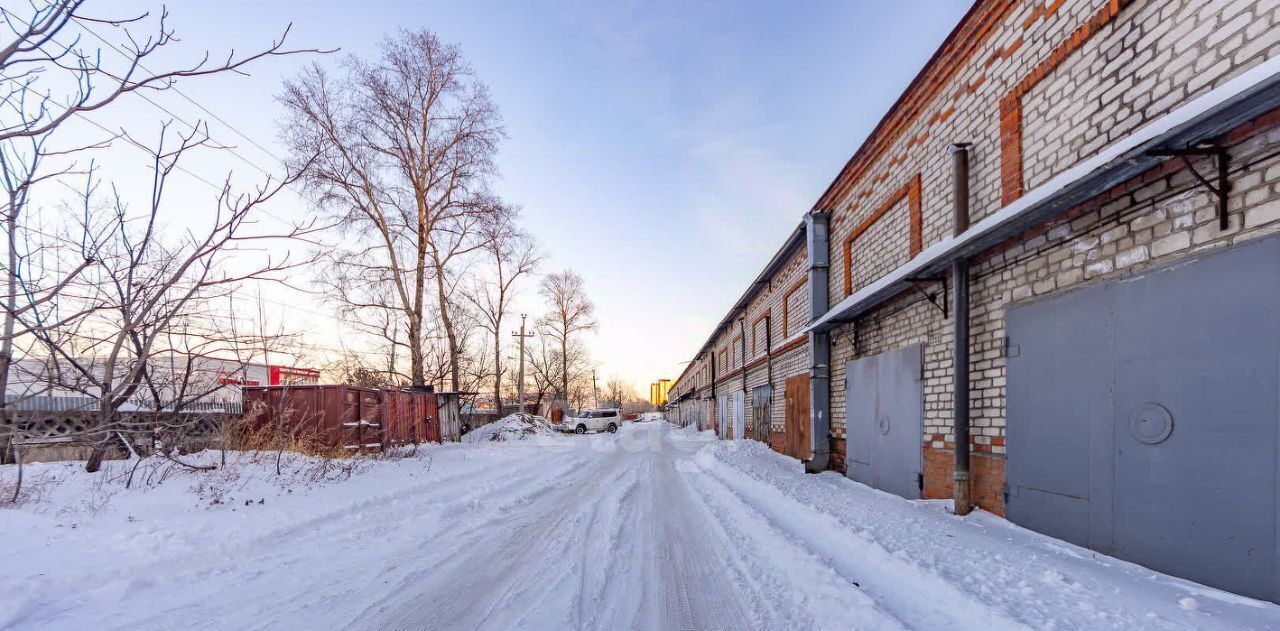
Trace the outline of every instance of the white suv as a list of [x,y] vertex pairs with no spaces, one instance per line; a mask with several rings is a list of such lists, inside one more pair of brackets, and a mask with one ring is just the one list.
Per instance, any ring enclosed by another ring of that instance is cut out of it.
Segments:
[[578,417],[566,417],[563,422],[564,428],[577,434],[583,434],[589,431],[605,431],[612,433],[617,431],[621,422],[620,411],[615,408],[605,409],[581,410]]

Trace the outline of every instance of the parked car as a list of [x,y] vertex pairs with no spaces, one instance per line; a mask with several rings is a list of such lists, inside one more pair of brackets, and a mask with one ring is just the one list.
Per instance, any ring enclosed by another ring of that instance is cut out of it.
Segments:
[[563,431],[570,431],[577,434],[583,434],[589,431],[599,432],[604,431],[611,433],[616,432],[621,422],[620,410],[615,408],[607,408],[605,409],[581,410],[577,416],[564,418],[562,425]]

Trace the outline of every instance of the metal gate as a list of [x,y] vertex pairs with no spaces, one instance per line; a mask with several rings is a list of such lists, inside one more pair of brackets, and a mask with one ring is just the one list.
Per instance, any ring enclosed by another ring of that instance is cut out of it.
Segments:
[[812,456],[809,437],[810,431],[810,376],[806,373],[787,378],[785,382],[785,412],[784,427],[785,453],[801,460],[809,460]]
[[1280,598],[1277,553],[1277,442],[1280,430],[1280,239],[1271,239],[1175,263],[1134,276],[1009,309],[1007,317],[1008,349],[1007,515],[1016,523],[1168,573],[1243,594],[1273,600]]
[[753,428],[752,437],[756,440],[768,443],[770,438],[770,411],[772,404],[771,389],[769,385],[756,386],[752,391]]
[[921,496],[923,427],[922,345],[914,345],[846,363],[846,380],[847,476],[869,486],[910,499],[917,499]]

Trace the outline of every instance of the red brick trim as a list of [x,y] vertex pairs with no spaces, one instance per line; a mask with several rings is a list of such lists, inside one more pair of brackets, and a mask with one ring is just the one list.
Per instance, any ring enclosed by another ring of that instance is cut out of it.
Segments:
[[847,163],[815,204],[814,209],[832,209],[896,141],[929,107],[950,81],[995,32],[1014,8],[1019,5],[1020,0],[979,0],[955,28],[877,126],[873,132]]
[[[1068,57],[1117,16],[1121,8],[1133,0],[1110,0],[1107,5],[1100,9],[1080,26],[1047,57],[1042,61],[1000,101],[1001,163],[1000,167],[1001,179],[1002,203],[1008,205],[1024,194],[1022,131],[1022,98],[1050,74]],[[1040,5],[1024,25],[1028,27],[1037,18],[1046,13],[1046,6]],[[1058,3],[1049,7],[1056,11]]]
[[907,199],[910,225],[909,248],[910,256],[914,258],[922,249],[922,213],[921,174],[917,173],[857,226],[853,230],[844,243],[844,261],[845,265],[844,288],[846,296],[852,294],[852,250],[853,242],[868,230],[903,199]]
[[755,356],[758,352],[758,341],[756,333],[759,323],[767,318],[771,316],[771,308],[764,310],[766,311],[753,320],[751,324],[752,338],[752,355]]
[[[1186,169],[1185,163],[1177,159],[1165,161],[1094,196],[1082,203],[1064,210],[1059,214],[973,256],[971,260],[975,263],[985,262],[1015,246],[1047,233],[1056,226],[1067,224],[1116,200],[1128,196],[1135,190]],[[1228,146],[1234,146],[1254,136],[1280,126],[1280,107],[1257,117],[1228,132],[1220,141]],[[1197,164],[1197,159],[1192,159],[1192,165]]]
[[807,342],[806,338],[802,337],[791,341],[778,348],[772,350],[767,354],[752,361],[745,366],[743,370],[750,370],[766,363],[771,357],[775,357],[795,349],[802,346]]
[[772,352],[771,355],[776,356],[787,353],[788,352],[804,345],[807,341],[806,337],[801,337],[785,344]]
[[[980,507],[996,515],[1003,516],[1005,509],[1003,494],[1006,459],[1000,455],[985,453],[973,453],[970,462],[971,492],[974,502]],[[923,448],[924,480],[923,498],[928,499],[950,499],[953,495],[953,467],[954,453],[952,449],[937,449],[925,444]]]
[[828,470],[836,471],[843,475],[847,473],[846,462],[846,456],[847,450],[845,438],[829,436],[831,457],[828,466]]
[[1226,136],[1225,142],[1229,145],[1235,145],[1256,135],[1280,125],[1280,107],[1258,117],[1229,132]]
[[744,369],[740,368],[739,369],[735,369],[723,375],[718,375],[716,384],[719,386],[731,386],[736,384],[730,383],[742,373]]
[[1007,98],[1000,102],[1000,140],[1001,152],[1000,171],[1002,198],[1002,204],[1009,204],[1023,194],[1022,114],[1020,100]]
[[790,298],[794,293],[802,288],[807,282],[807,278],[801,278],[791,285],[783,295],[782,300],[783,317],[782,326],[782,333],[784,338],[790,335],[789,326],[789,302]]

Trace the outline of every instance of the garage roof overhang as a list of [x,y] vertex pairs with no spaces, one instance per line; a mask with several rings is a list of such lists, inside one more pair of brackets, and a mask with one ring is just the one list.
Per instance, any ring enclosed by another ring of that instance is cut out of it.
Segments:
[[1280,107],[1280,57],[1268,60],[1152,122],[1057,176],[959,234],[944,239],[927,248],[909,262],[847,297],[806,329],[811,332],[824,332],[851,321],[913,287],[913,280],[940,276],[954,260],[971,257],[1007,241],[1081,203],[1160,164],[1165,158],[1153,154],[1164,151],[1188,148],[1220,136],[1263,114]]
[[805,225],[803,221],[789,234],[787,239],[762,271],[707,338],[696,356],[700,356],[710,348],[719,334],[736,320],[740,313],[744,311],[752,299],[759,294],[763,287],[767,286],[771,277],[785,264],[789,256],[805,243]]

